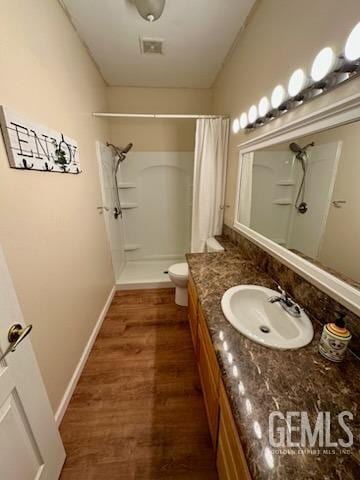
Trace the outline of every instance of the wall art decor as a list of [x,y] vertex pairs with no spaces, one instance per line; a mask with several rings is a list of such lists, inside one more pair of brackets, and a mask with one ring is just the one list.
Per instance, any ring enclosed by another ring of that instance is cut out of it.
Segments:
[[61,132],[55,131],[41,125],[26,120],[15,113],[0,105],[0,123],[9,162],[11,168],[30,170],[76,174],[81,173],[78,147],[76,141],[66,136]]

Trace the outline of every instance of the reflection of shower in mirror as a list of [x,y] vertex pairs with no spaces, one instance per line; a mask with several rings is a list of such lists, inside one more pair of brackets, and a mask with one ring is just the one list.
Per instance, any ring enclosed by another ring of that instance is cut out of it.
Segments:
[[267,149],[255,151],[244,164],[242,168],[239,196],[238,220],[243,224],[260,233],[280,245],[314,259],[319,258],[326,233],[327,223],[331,208],[338,161],[340,157],[342,141],[319,142],[314,138],[310,138],[303,148],[301,143],[284,144]]
[[304,147],[300,147],[298,143],[292,142],[294,143],[290,143],[289,147],[292,152],[296,154],[295,157],[300,161],[303,173],[302,174],[302,178],[297,195],[295,203],[295,207],[299,213],[304,214],[308,211],[308,204],[305,200],[306,180],[306,176],[308,164],[308,147],[315,147],[315,142],[311,142]]

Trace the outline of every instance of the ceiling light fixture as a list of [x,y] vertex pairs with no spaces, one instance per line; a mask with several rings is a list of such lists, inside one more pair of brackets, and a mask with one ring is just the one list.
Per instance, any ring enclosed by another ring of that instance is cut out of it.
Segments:
[[345,55],[346,59],[350,61],[354,61],[360,58],[360,21],[354,28],[351,32],[346,42],[345,49]]
[[153,22],[159,19],[163,12],[165,5],[165,0],[135,0],[135,5],[138,11],[142,18],[149,22]]

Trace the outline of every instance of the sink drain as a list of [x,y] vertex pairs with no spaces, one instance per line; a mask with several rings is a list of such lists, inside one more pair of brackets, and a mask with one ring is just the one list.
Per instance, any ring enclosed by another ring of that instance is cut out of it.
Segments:
[[266,326],[260,326],[259,329],[264,333],[268,333],[270,332],[270,328]]

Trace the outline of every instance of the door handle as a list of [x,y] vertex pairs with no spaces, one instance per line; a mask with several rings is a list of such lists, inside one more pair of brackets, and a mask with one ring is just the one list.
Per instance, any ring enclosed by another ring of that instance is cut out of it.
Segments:
[[10,327],[8,334],[8,340],[10,344],[6,350],[0,358],[0,361],[4,359],[10,352],[14,352],[19,344],[23,341],[33,328],[31,324],[25,327],[20,324],[15,324]]

